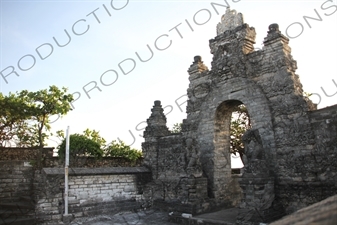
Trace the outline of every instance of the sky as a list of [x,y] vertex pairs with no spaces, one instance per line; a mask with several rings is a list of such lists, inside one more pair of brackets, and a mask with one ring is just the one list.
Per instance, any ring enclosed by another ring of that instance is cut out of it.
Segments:
[[[194,55],[200,55],[210,70],[212,56],[208,45],[210,40],[216,36],[216,27],[225,11],[226,0],[198,1],[158,0],[147,1],[139,0],[85,1],[74,0],[50,1],[0,0],[0,91],[4,94],[24,90],[35,91],[47,88],[51,85],[68,88],[69,92],[74,94],[73,110],[61,119],[51,118],[53,132],[70,127],[70,133],[80,133],[87,128],[97,130],[107,141],[120,140],[133,147],[140,149],[143,141],[142,135],[155,100],[160,100],[167,116],[167,126],[170,127],[186,118],[186,94],[189,82],[187,70],[192,63]],[[285,1],[269,0],[227,0],[230,7],[243,14],[245,22],[256,29],[257,34],[255,48],[260,49],[270,24],[278,23],[283,34],[289,37],[293,57],[297,62],[298,68],[296,72],[299,76],[305,92],[313,93],[311,98],[321,108],[336,104],[337,80],[337,0],[316,0],[312,1],[300,0]],[[59,142],[57,138],[51,137],[47,145],[56,147]],[[193,32],[187,24],[191,25]]]

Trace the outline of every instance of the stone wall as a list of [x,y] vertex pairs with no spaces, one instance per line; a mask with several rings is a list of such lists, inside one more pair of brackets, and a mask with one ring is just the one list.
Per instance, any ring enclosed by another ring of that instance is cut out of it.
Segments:
[[[145,184],[150,180],[151,176],[148,170],[142,167],[135,167],[131,168],[104,168],[86,169],[82,168],[72,169],[69,172],[69,213],[75,217],[89,216],[94,215],[108,213],[114,213],[125,210],[139,209],[146,205],[143,195],[143,191]],[[36,212],[39,219],[43,221],[54,221],[61,220],[64,212],[64,170],[57,168],[44,168],[40,174],[36,174],[35,183],[35,195],[37,203],[36,208]]]
[[12,201],[17,200],[21,197],[31,196],[33,192],[33,185],[34,171],[27,161],[0,161],[0,202],[8,202]]
[[[35,169],[32,165],[36,163],[36,160],[38,156],[38,149],[34,148],[0,148],[0,198],[1,202],[6,202],[17,201],[23,197],[31,197],[34,191],[33,188],[34,173]],[[53,154],[53,148],[44,148],[42,156],[47,161],[52,158]]]
[[[143,159],[141,158],[135,161],[131,161],[127,159],[119,157],[105,157],[98,159],[91,157],[76,157],[76,159],[70,159],[70,167],[83,167],[87,168],[108,167],[129,167],[140,166]],[[20,147],[12,148],[6,148],[0,147],[0,161],[21,161],[30,162],[32,166],[36,166],[37,162],[38,154],[38,148],[18,148]],[[64,167],[64,159],[60,159],[59,157],[53,155],[54,148],[50,147],[44,147],[42,153],[42,167]]]
[[[98,160],[91,158],[83,157],[77,160],[76,168],[72,167],[69,168],[69,214],[75,217],[79,217],[101,213],[113,213],[124,210],[139,209],[149,205],[143,198],[144,187],[151,179],[151,174],[147,168],[139,167],[141,160],[135,161],[131,161],[121,158],[105,158]],[[42,223],[53,222],[62,220],[64,211],[64,174],[63,161],[57,157],[53,157],[53,148],[47,148],[43,150],[43,169],[39,169],[35,166],[38,155],[38,150],[31,148],[0,148],[0,209],[6,211],[3,204],[11,203],[14,210],[16,203],[20,208],[22,204],[35,204],[35,214],[33,209],[23,213],[28,213]]]
[[[0,161],[5,160],[27,160],[25,161],[35,160],[38,156],[38,151],[40,151],[36,148],[21,148],[17,147],[13,148],[7,148],[1,147],[0,150]],[[54,148],[48,148],[48,147],[43,149],[42,153],[43,158],[52,158],[53,156],[53,152]]]
[[289,213],[309,205],[333,195],[337,193],[337,163],[335,159],[337,155],[337,105],[309,112],[310,125],[313,131],[312,137],[314,145],[310,146],[303,146],[301,151],[292,150],[286,151],[281,156],[284,161],[283,168],[283,174],[285,176],[279,184],[278,193],[282,198],[283,203]]

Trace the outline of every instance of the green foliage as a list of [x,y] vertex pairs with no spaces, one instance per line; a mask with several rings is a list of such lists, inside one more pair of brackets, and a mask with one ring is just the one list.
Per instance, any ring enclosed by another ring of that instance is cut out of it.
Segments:
[[[94,130],[87,129],[81,134],[74,134],[70,135],[70,143],[69,148],[70,156],[70,160],[74,161],[78,160],[78,157],[83,156],[95,157],[97,159],[104,157],[119,157],[127,159],[131,161],[135,161],[142,157],[142,152],[136,149],[134,149],[127,145],[123,142],[118,143],[114,139],[110,144],[106,146],[106,142],[104,138],[100,136],[99,132]],[[65,151],[66,141],[63,131],[57,131],[58,136],[63,138],[62,142],[58,148],[58,154],[63,160],[65,156]]]
[[59,89],[58,87],[54,86],[50,86],[49,89],[46,89],[34,92],[29,92],[25,90],[18,93],[18,97],[22,99],[27,104],[29,108],[28,112],[30,116],[30,119],[34,122],[32,126],[32,130],[35,135],[35,139],[41,148],[42,146],[43,148],[45,140],[49,137],[51,128],[50,124],[49,117],[53,115],[64,115],[68,113],[71,109],[71,101],[73,101],[73,96],[70,94],[66,94],[67,90],[66,88]]
[[142,157],[142,152],[127,145],[123,142],[118,143],[118,142],[114,140],[104,149],[105,156],[112,157],[122,157],[127,159],[131,161],[135,161]]
[[[103,155],[103,151],[100,144],[84,135],[78,134],[73,134],[69,136],[69,151],[70,159],[75,161],[77,157],[82,156],[91,156],[97,158],[101,158]],[[65,159],[66,143],[66,139],[64,139],[60,145],[58,147],[58,154],[61,159]]]
[[173,128],[171,130],[172,133],[180,133],[182,130],[182,123],[175,123],[173,126]]
[[0,92],[0,146],[7,146],[14,144],[19,147],[30,147],[39,146],[41,149],[44,145],[45,141],[49,136],[51,127],[50,126],[49,117],[53,115],[64,115],[71,110],[70,102],[74,100],[72,94],[66,94],[67,90],[66,88],[59,89],[55,86],[50,86],[49,89],[42,90],[34,92],[29,92],[27,89],[20,92],[11,93],[7,96],[3,96]]
[[25,135],[25,133],[27,126],[26,120],[30,119],[26,112],[29,108],[22,99],[18,98],[15,94],[11,93],[10,92],[8,96],[4,96],[1,92],[0,95],[0,146],[8,147],[14,142],[18,140],[18,133],[20,136]]
[[[101,158],[103,155],[103,149],[106,141],[100,135],[98,131],[92,130],[91,130],[87,128],[83,133],[84,134],[73,134],[69,136],[69,152],[70,158],[74,159],[79,156],[89,156],[97,158]],[[62,143],[58,146],[58,153],[60,157],[64,159],[65,154],[66,142],[66,138],[63,130],[60,130],[56,132],[57,136],[63,139]]]
[[242,154],[244,150],[244,146],[242,141],[241,139],[243,135],[247,130],[251,128],[251,123],[249,115],[247,110],[245,106],[240,104],[232,114],[232,116],[230,128],[230,133],[231,137],[230,142],[231,146],[230,147],[230,151],[236,155],[236,153]]
[[84,135],[90,139],[98,143],[102,146],[105,146],[106,142],[106,140],[102,137],[100,135],[98,131],[92,130],[91,130],[87,128],[84,132],[83,130]]

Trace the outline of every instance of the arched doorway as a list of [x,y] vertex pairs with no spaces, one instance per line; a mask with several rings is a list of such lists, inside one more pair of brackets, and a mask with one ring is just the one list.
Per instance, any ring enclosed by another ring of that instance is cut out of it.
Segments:
[[243,192],[239,184],[240,177],[232,173],[231,158],[231,154],[233,146],[231,135],[231,124],[233,112],[237,112],[239,106],[244,104],[238,100],[229,100],[223,102],[217,107],[216,112],[214,124],[214,182],[215,188],[217,194],[216,198],[220,198],[229,203],[233,206],[238,206],[241,201]]
[[256,83],[240,77],[231,79],[231,82],[220,84],[208,94],[200,108],[200,114],[199,124],[197,132],[198,149],[200,153],[200,161],[202,165],[204,175],[207,177],[208,185],[208,196],[214,199],[217,205],[226,205],[229,207],[237,207],[245,196],[239,184],[238,177],[232,176],[231,169],[230,146],[230,129],[231,117],[237,106],[244,104],[248,111],[251,120],[252,130],[256,131],[260,137],[260,142],[265,154],[268,165],[268,170],[272,175],[275,166],[277,162],[275,158],[275,147],[273,125],[272,115],[269,107],[267,98],[261,89],[257,87]]

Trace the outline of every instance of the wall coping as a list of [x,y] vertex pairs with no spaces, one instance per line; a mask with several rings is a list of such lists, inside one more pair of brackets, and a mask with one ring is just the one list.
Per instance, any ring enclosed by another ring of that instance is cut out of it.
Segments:
[[[0,147],[0,150],[13,150],[11,149],[16,150],[39,150],[39,147]],[[47,151],[48,150],[53,150],[56,148],[52,147],[43,147],[43,150]]]
[[[69,168],[69,176],[88,175],[103,175],[122,174],[135,174],[146,173],[150,173],[150,170],[145,167],[111,167],[109,168]],[[64,175],[64,168],[43,168],[43,172],[47,175]]]

